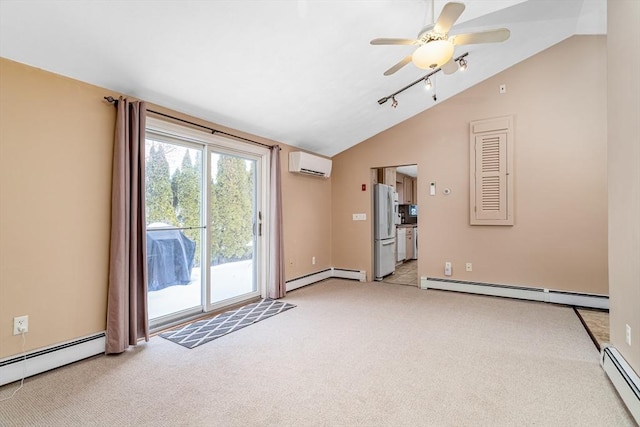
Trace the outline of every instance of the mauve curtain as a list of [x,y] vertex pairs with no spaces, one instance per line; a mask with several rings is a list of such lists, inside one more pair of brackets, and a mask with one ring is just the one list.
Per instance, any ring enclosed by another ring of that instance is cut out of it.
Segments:
[[145,219],[145,180],[144,176],[146,104],[139,101],[131,102],[121,97],[117,103],[117,113],[114,145],[112,199],[111,236],[106,338],[106,354],[122,353],[131,345],[135,345],[142,337],[148,342],[149,336],[147,305],[147,281]]
[[284,258],[283,243],[282,210],[281,178],[280,157],[280,147],[276,145],[271,147],[270,178],[270,193],[271,197],[270,204],[269,226],[270,232],[269,271],[269,279],[267,297],[276,299],[284,297],[286,293],[284,273]]

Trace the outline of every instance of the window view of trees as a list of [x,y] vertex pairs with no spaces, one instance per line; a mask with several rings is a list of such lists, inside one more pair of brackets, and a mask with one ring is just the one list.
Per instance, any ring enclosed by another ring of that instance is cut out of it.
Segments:
[[[162,223],[177,227],[194,228],[182,230],[185,235],[196,243],[194,266],[200,266],[200,231],[201,220],[200,205],[202,160],[200,151],[155,141],[147,140],[147,152],[145,181],[146,203],[146,224]],[[211,218],[210,237],[212,265],[252,258],[253,252],[253,227],[255,162],[229,155],[211,154],[212,169],[209,197]]]
[[164,144],[153,144],[150,149],[149,157],[146,162],[145,186],[146,198],[146,224],[163,223],[175,226],[177,225],[176,213],[174,207],[174,196],[171,183],[169,164],[165,155]]
[[199,267],[200,263],[201,242],[200,235],[201,230],[196,227],[200,227],[201,220],[200,205],[202,159],[201,152],[196,152],[195,162],[192,164],[191,157],[189,151],[185,150],[184,156],[180,167],[174,173],[171,180],[171,186],[173,194],[173,206],[176,214],[177,222],[180,227],[191,228],[183,231],[187,237],[196,242],[196,246],[194,258],[194,265]]
[[255,166],[255,162],[232,156],[224,155],[214,155],[211,157],[218,157],[216,177],[212,177],[210,200],[210,210],[212,218],[210,234],[211,242],[212,264],[219,264],[231,261],[251,258],[253,251],[253,194]]

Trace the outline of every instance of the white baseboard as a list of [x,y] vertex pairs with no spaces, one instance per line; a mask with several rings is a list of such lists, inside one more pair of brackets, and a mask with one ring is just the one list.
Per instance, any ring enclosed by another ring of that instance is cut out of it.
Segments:
[[362,282],[366,281],[366,271],[331,268],[325,270],[299,277],[300,278],[293,279],[286,282],[286,291],[290,291],[298,288],[330,278],[341,278],[361,281]]
[[614,347],[610,346],[604,348],[601,353],[601,365],[611,381],[618,393],[637,423],[640,424],[640,379],[623,357]]
[[544,301],[553,303],[562,304],[580,307],[587,307],[608,310],[609,308],[609,301],[608,296],[604,295],[588,294],[568,292],[552,290],[545,290],[549,298]]
[[362,282],[366,282],[366,272],[361,270],[354,270],[342,269],[332,268],[332,275],[331,277],[348,279],[355,280]]
[[330,269],[325,270],[303,276],[286,282],[286,292],[326,279],[332,277],[332,270]]
[[105,352],[105,332],[96,334],[28,352],[25,354],[11,356],[0,360],[0,386],[56,368]]
[[538,288],[498,284],[494,284],[443,279],[437,278],[421,277],[420,284],[421,289],[434,289],[503,297],[554,303],[583,307],[605,309],[609,309],[609,298],[605,295],[578,293]]

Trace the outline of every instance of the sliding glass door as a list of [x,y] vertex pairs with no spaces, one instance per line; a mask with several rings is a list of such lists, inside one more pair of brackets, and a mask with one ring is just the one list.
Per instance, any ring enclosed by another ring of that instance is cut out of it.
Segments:
[[145,182],[149,320],[152,328],[171,323],[261,295],[265,275],[265,239],[262,222],[265,205],[267,150],[231,140],[212,136],[186,128],[150,119],[146,142]]
[[151,134],[146,139],[145,185],[148,288],[148,297],[149,317],[150,321],[168,316],[193,314],[202,310],[202,283],[201,279],[202,255],[201,245],[203,238],[202,205],[203,147],[176,140]]
[[259,257],[258,239],[262,227],[257,206],[258,190],[258,172],[259,158],[253,155],[222,151],[218,148],[210,151],[209,204],[209,242],[211,266],[210,275],[210,292],[208,300],[211,307],[215,307],[226,301],[233,301],[243,297],[257,295],[257,261]]

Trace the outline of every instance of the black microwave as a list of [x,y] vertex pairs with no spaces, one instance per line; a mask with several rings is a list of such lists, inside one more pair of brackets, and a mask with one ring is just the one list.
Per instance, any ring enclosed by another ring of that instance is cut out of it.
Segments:
[[417,223],[418,211],[418,206],[414,204],[400,204],[399,207],[399,211],[400,219],[402,224],[412,224]]

